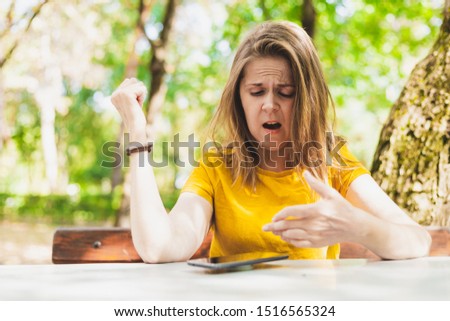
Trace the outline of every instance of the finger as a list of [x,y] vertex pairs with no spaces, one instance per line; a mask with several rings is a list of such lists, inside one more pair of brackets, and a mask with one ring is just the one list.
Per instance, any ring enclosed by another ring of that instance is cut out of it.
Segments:
[[147,94],[147,89],[142,82],[138,82],[131,85],[130,86],[128,89],[129,90],[132,92],[135,98],[142,107],[142,105],[143,103]]
[[308,234],[305,230],[298,228],[292,228],[294,229],[289,229],[281,232],[280,235],[283,239],[292,239],[301,240],[308,239]]
[[132,90],[137,90],[142,91],[146,93],[147,92],[147,88],[143,82],[139,81],[140,82],[136,82],[129,84],[129,88]]
[[130,77],[132,78],[128,78],[126,79],[128,84],[130,85],[135,84],[140,82],[141,81],[134,77]]
[[125,78],[122,82],[118,87],[117,89],[120,89],[125,87],[129,85],[131,80],[130,78]]
[[304,177],[311,188],[318,193],[321,197],[326,199],[330,198],[335,197],[337,192],[332,188],[316,178],[308,171],[305,170],[303,174]]
[[138,97],[137,95],[137,100],[140,106],[142,107],[145,99],[145,95],[139,95]]
[[147,93],[147,89],[146,87],[142,85],[137,88],[136,94],[136,98],[138,102],[141,106],[142,108],[143,103],[145,100]]
[[127,78],[122,81],[122,83],[118,86],[118,90],[120,88],[124,88],[137,84],[142,84],[143,86],[143,82],[135,78]]
[[298,248],[311,248],[315,247],[311,241],[307,240],[302,240],[286,238],[283,238],[284,241],[293,245]]
[[309,204],[305,204],[290,206],[286,207],[276,214],[272,219],[273,223],[274,222],[282,220],[286,220],[299,219],[307,217],[312,214],[316,212],[317,204],[318,203],[313,203]]
[[289,220],[282,220],[270,223],[263,226],[263,230],[266,231],[274,232],[274,233],[290,229],[301,228],[302,226],[302,220],[300,219],[291,219]]

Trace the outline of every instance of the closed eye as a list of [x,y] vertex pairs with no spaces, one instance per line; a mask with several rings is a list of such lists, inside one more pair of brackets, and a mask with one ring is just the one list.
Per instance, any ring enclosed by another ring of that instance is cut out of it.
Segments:
[[285,93],[279,92],[279,95],[286,98],[293,98],[295,96],[295,92],[293,93]]
[[265,91],[260,90],[262,91],[251,92],[249,93],[253,96],[260,96],[265,93],[263,92]]

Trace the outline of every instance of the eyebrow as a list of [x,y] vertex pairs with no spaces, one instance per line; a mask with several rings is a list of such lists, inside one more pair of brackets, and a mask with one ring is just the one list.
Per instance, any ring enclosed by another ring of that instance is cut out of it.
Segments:
[[[263,83],[252,83],[248,84],[245,84],[245,87],[250,87],[252,86],[259,87],[263,86]],[[294,87],[294,85],[292,84],[278,84],[277,87]]]

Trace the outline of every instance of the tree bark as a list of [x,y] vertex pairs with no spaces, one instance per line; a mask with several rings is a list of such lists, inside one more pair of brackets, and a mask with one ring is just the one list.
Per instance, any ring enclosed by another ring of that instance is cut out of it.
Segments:
[[389,117],[382,129],[377,149],[375,153],[372,168],[373,177],[395,202],[409,213],[414,220],[423,225],[434,225],[450,227],[450,81],[450,0],[446,0],[443,21],[438,38],[427,57],[416,66],[396,103],[392,107]]
[[316,11],[313,4],[312,0],[304,0],[303,5],[302,15],[301,19],[302,25],[305,30],[311,38],[314,38],[316,19]]
[[[160,38],[156,41],[152,41],[148,39],[152,48],[153,54],[149,66],[149,71],[152,76],[149,90],[149,94],[147,108],[147,121],[151,129],[156,115],[159,114],[164,101],[167,88],[164,82],[164,77],[166,74],[166,55],[169,42],[169,35],[172,28],[175,11],[177,4],[177,0],[168,0],[163,25],[163,29],[161,32]],[[149,133],[151,136],[152,132],[150,129]]]

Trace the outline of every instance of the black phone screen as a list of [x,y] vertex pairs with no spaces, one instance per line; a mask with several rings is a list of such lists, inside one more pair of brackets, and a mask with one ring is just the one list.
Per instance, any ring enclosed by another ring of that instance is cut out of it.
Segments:
[[189,265],[208,268],[213,269],[221,269],[238,267],[247,265],[251,265],[266,262],[286,259],[290,256],[286,253],[268,252],[251,252],[247,253],[243,253],[227,256],[223,256],[207,258],[196,259],[188,260],[187,262]]

